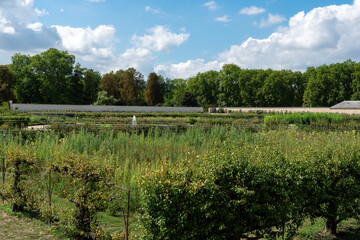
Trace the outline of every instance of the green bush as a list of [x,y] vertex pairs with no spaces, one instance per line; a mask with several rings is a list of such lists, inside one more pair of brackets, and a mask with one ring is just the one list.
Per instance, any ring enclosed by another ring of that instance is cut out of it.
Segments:
[[12,210],[15,212],[23,211],[26,206],[34,207],[35,200],[34,195],[29,193],[30,189],[26,181],[29,177],[30,171],[33,171],[33,166],[36,162],[36,158],[34,154],[27,148],[8,148],[6,153],[8,164],[8,168],[12,175],[12,180],[10,194],[10,198],[12,205]]
[[310,125],[310,124],[317,125],[321,125],[328,126],[330,122],[331,123],[338,123],[344,121],[344,116],[339,114],[321,113],[292,113],[288,114],[276,114],[268,116],[265,116],[264,121],[265,124],[269,126],[270,125],[282,124],[286,123],[293,124],[298,124],[303,125],[301,124]]
[[92,239],[91,236],[99,230],[96,224],[96,214],[99,209],[99,204],[96,204],[103,199],[107,198],[108,193],[105,185],[110,177],[109,170],[101,166],[99,162],[90,162],[85,160],[83,156],[75,155],[71,154],[64,157],[59,161],[53,163],[52,169],[57,172],[61,173],[62,175],[72,178],[75,189],[73,195],[69,200],[75,204],[76,209],[75,214],[77,235],[78,239]]
[[7,124],[13,127],[23,127],[28,126],[28,125],[30,121],[30,117],[26,115],[2,115],[4,116],[0,116],[0,125],[5,124]]
[[337,225],[341,220],[357,216],[359,211],[360,191],[360,146],[357,135],[348,133],[302,133],[277,131],[262,133],[259,139],[234,143],[228,140],[222,145],[204,155],[189,159],[179,164],[163,164],[159,169],[144,176],[140,181],[144,196],[143,217],[144,226],[147,231],[147,239],[238,239],[250,233],[269,238],[281,236],[290,240],[306,218],[322,217],[326,219],[326,225],[330,232],[335,233]]

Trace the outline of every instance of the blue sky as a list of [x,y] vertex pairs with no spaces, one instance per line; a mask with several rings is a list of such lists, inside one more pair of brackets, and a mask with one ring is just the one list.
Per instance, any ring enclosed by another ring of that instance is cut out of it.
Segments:
[[216,1],[184,0],[180,1],[170,0],[64,0],[60,1],[50,0],[0,0],[0,64],[7,64],[11,62],[11,56],[17,52],[31,55],[42,52],[51,47],[55,47],[75,55],[77,60],[82,66],[95,69],[103,73],[134,67],[146,76],[153,71],[170,78],[186,78],[208,70],[220,70],[224,64],[233,63],[243,68],[263,68],[304,70],[308,67],[344,61],[348,59],[360,61],[360,0],[304,0],[300,1],[278,0],[221,0]]

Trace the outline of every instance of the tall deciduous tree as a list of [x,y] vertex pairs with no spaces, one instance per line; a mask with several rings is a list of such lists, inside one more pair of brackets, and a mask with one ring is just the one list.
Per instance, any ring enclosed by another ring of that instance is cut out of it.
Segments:
[[100,89],[106,92],[107,92],[107,97],[111,97],[112,96],[116,99],[120,98],[120,94],[116,80],[114,75],[113,72],[112,72],[104,75],[100,81]]
[[99,91],[99,85],[101,77],[101,75],[99,72],[95,71],[92,69],[87,69],[84,74],[83,82],[84,86],[84,91],[83,104],[91,104],[95,102],[97,98],[97,95]]
[[67,88],[67,103],[72,104],[82,104],[85,93],[84,92],[84,73],[86,69],[81,67],[80,64],[76,64],[73,73],[71,77],[69,77],[69,82]]
[[4,102],[10,100],[15,100],[14,89],[16,82],[16,76],[10,70],[7,65],[0,65],[0,102]]
[[43,101],[46,103],[68,103],[69,101],[67,97],[67,87],[70,80],[72,76],[75,62],[75,56],[71,55],[65,51],[60,51],[51,47],[50,49],[40,54],[33,56],[31,60],[31,66],[36,76],[42,82],[40,91],[43,97]]
[[264,106],[275,107],[280,106],[284,107],[293,105],[293,103],[295,92],[292,86],[294,83],[293,72],[289,70],[283,70],[279,71],[273,71],[265,81],[262,88],[262,92],[264,96],[265,102]]
[[153,106],[164,102],[164,96],[163,98],[164,92],[164,82],[161,76],[160,76],[155,73],[150,73],[147,80],[146,84],[146,88],[145,99],[148,105]]
[[145,83],[143,75],[135,69],[134,68],[130,68],[120,74],[119,89],[121,95],[121,99],[128,105],[140,105],[144,104],[145,100],[144,97],[145,87]]
[[183,79],[166,79],[165,86],[165,93],[166,91],[164,102],[165,100],[165,105],[170,106],[179,106],[183,105],[181,103],[182,94],[183,95],[187,88],[187,81]]
[[18,80],[15,89],[15,93],[17,101],[23,103],[43,103],[43,98],[40,92],[41,86],[41,81],[35,75],[31,67],[31,57],[27,55],[23,55],[18,53],[12,56],[12,63],[8,66],[16,75]]
[[189,79],[188,82],[188,87],[189,91],[193,93],[194,96],[196,96],[197,102],[202,106],[216,106],[218,99],[219,91],[219,87],[220,81],[219,72],[215,71],[210,71],[203,73],[199,73],[194,77]]
[[225,64],[220,72],[219,95],[218,104],[221,106],[240,106],[242,101],[241,100],[239,81],[240,76],[241,68],[237,66],[234,64]]

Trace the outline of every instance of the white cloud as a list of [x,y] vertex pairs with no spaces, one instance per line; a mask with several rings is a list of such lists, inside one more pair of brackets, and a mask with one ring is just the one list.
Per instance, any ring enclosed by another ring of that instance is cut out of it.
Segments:
[[11,34],[15,34],[15,29],[12,27],[6,26],[2,26],[0,23],[0,33]]
[[160,9],[151,8],[150,6],[146,6],[145,9],[146,12],[150,12],[157,15],[167,16],[168,14],[159,10]]
[[264,8],[257,7],[255,6],[250,6],[252,7],[248,7],[242,8],[239,12],[239,14],[250,15],[255,15],[263,13],[266,11]]
[[146,75],[152,71],[153,71],[153,62],[155,58],[150,50],[145,48],[130,48],[120,55],[116,62],[116,66],[113,66],[111,70],[128,69],[126,68],[132,67],[145,74]]
[[39,22],[37,22],[35,23],[26,25],[28,26],[26,27],[36,32],[38,32],[42,30],[43,26],[43,24]]
[[159,74],[164,75],[171,78],[183,78],[185,79],[194,76],[198,73],[201,72],[205,72],[211,70],[220,70],[222,65],[222,64],[217,61],[207,62],[206,63],[204,59],[198,59],[194,60],[190,60],[176,64],[166,65],[159,65],[154,68],[154,71]]
[[356,0],[353,5],[335,5],[314,9],[308,13],[301,12],[290,18],[288,26],[280,29],[265,39],[257,39],[251,38],[239,45],[234,45],[228,50],[219,55],[219,60],[228,63],[234,63],[242,67],[255,68],[295,69],[300,70],[306,69],[307,66],[315,66],[323,64],[343,61],[350,58],[356,61],[360,60],[360,1]]
[[229,22],[233,20],[229,19],[230,18],[226,15],[224,15],[224,16],[216,18],[215,20],[219,22],[226,22],[224,23]]
[[13,27],[9,26],[9,21],[5,18],[0,16],[0,33],[13,34],[15,33],[15,29]]
[[33,9],[34,0],[0,0],[0,50],[2,54],[0,56],[0,64],[6,64],[10,62],[10,58],[8,57],[19,51],[29,54],[36,53],[47,48],[55,46],[56,41],[58,41],[59,37],[55,29],[44,26],[38,22],[32,22],[40,16],[47,13],[46,10]]
[[35,11],[33,8],[33,0],[1,0],[0,3],[0,18],[4,18],[7,19],[8,23],[12,25],[21,25],[29,23],[33,18],[37,16]]
[[360,61],[360,0],[355,0],[353,5],[334,5],[320,8],[316,8],[307,13],[301,12],[290,18],[287,27],[282,27],[265,39],[260,39],[250,38],[241,44],[231,46],[230,49],[220,53],[215,61],[210,62],[206,62],[202,59],[191,60],[177,64],[165,65],[160,65],[154,68],[156,71],[171,77],[177,77],[186,78],[211,69],[217,70],[224,64],[229,63],[233,63],[243,68],[248,68],[253,69],[262,68],[304,70],[309,66],[315,66],[337,62],[341,62],[347,59],[351,59],[355,61]]
[[152,55],[152,51],[147,48],[137,47],[127,49],[121,54],[117,55],[114,45],[116,41],[115,34],[115,29],[113,26],[101,25],[94,29],[89,27],[85,28],[74,28],[67,26],[55,26],[61,38],[61,48],[68,51],[72,54],[76,55],[78,61],[82,63],[85,66],[97,69],[104,73],[121,69],[125,69],[132,67],[143,73],[150,73],[153,69],[153,62],[156,58]]
[[107,0],[87,0],[90,2],[105,2]]
[[207,2],[203,5],[206,7],[210,10],[214,10],[218,9],[218,7],[215,1],[210,1],[208,2]]
[[266,27],[276,24],[286,21],[286,18],[284,16],[278,15],[274,15],[270,13],[268,14],[268,19],[262,19],[259,25],[261,27]]
[[35,8],[34,11],[36,15],[40,17],[45,15],[49,15],[49,12],[44,9],[40,10],[37,8]]
[[64,9],[61,8],[60,11],[62,14],[64,11]]
[[189,38],[190,34],[186,33],[178,33],[180,34],[172,33],[167,27],[163,26],[156,26],[148,30],[151,34],[151,35],[138,36],[134,35],[132,38],[133,43],[139,48],[145,48],[149,49],[153,51],[163,51],[170,52],[171,48],[174,46],[179,46],[182,44]]
[[66,50],[73,53],[77,54],[81,57],[88,59],[90,58],[95,61],[99,58],[103,58],[108,59],[113,57],[114,48],[113,44],[115,40],[115,27],[106,25],[101,25],[92,30],[90,27],[84,28],[73,28],[69,26],[60,26],[54,25],[61,39],[61,47]]

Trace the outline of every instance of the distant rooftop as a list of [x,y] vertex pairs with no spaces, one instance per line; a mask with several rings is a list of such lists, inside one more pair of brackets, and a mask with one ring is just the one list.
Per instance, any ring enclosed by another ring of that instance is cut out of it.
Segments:
[[329,108],[332,109],[360,109],[360,101],[344,101],[331,107]]

